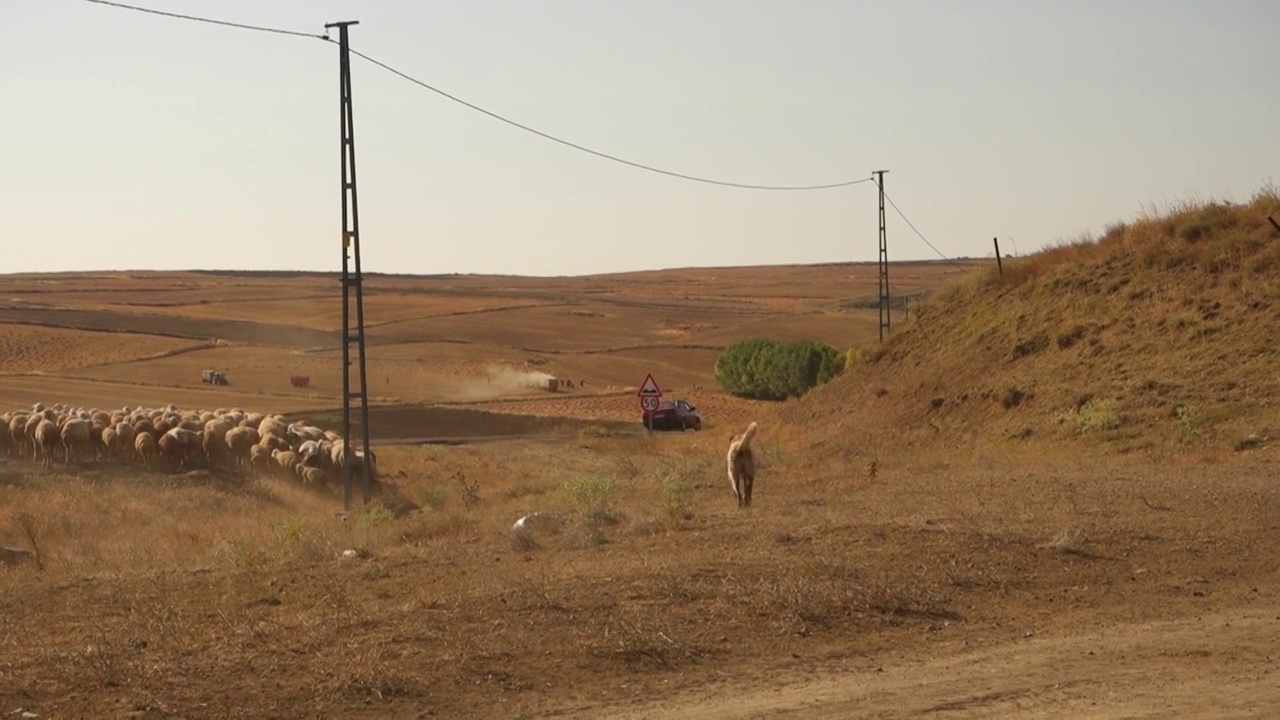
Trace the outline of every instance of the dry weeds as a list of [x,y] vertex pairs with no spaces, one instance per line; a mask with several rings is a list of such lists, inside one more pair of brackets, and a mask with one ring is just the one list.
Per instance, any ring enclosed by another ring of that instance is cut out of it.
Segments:
[[[707,411],[706,431],[654,435],[558,417],[635,419],[634,391],[622,386],[633,369],[667,358],[654,343],[698,342],[782,325],[833,333],[832,318],[808,318],[848,301],[848,267],[683,271],[590,279],[377,279],[381,292],[406,298],[387,318],[414,316],[413,295],[459,295],[541,306],[438,325],[422,319],[390,325],[459,334],[458,378],[490,349],[554,374],[568,368],[601,394],[495,400],[470,406],[543,415],[536,439],[469,446],[379,446],[379,463],[400,502],[387,496],[339,521],[339,501],[267,478],[210,473],[170,476],[85,466],[45,471],[23,462],[0,466],[0,543],[34,550],[39,562],[0,567],[0,698],[44,716],[264,715],[508,717],[596,713],[682,692],[726,692],[916,657],[952,658],[973,648],[1238,607],[1272,613],[1280,576],[1275,566],[1273,448],[1262,330],[1238,304],[1266,300],[1266,290],[1242,283],[1273,251],[1256,243],[1254,216],[1228,222],[1213,208],[1113,228],[1100,243],[1079,243],[1007,265],[1004,280],[984,273],[921,303],[884,349],[874,347],[861,310],[847,312],[852,334],[818,339],[862,347],[854,371],[803,401],[766,406],[690,389],[708,368],[674,367],[678,390]],[[291,299],[330,292],[329,279],[192,274],[5,279],[6,291],[63,303],[115,305],[147,283],[174,296],[164,313],[251,296],[283,308]],[[137,387],[123,384],[129,364],[85,372],[113,374],[0,388],[0,396],[35,392],[168,393],[172,402],[216,396],[271,405],[306,394],[274,387],[297,347],[222,348],[191,360],[241,361],[246,391],[192,387],[185,360],[154,360]],[[753,509],[736,510],[722,469],[725,442],[749,418],[769,426]],[[582,353],[628,334],[604,326],[623,318],[645,349]],[[547,346],[521,349],[499,341],[514,317]],[[512,524],[533,512],[563,519],[513,540]],[[1170,291],[1170,265],[1194,270],[1184,291]],[[916,288],[936,287],[944,269],[922,264]],[[1222,353],[1240,352],[1226,376],[1206,372]],[[424,415],[397,412],[399,434]],[[874,267],[858,280],[874,293]],[[404,348],[382,362],[414,360]]]

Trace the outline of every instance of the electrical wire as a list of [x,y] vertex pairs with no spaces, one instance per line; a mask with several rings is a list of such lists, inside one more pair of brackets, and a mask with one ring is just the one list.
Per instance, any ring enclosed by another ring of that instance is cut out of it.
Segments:
[[452,101],[512,126],[554,142],[598,157],[640,169],[664,175],[707,184],[748,189],[783,191],[801,191],[831,189],[845,187],[873,181],[871,177],[855,180],[816,185],[795,186],[762,185],[731,182],[695,176],[663,169],[629,160],[583,146],[522,124],[448,93],[354,49],[350,49],[351,53],[399,77]]
[[[566,140],[515,121],[444,91],[357,50],[349,48],[350,53],[401,78],[459,104],[519,129],[570,148],[631,167],[663,175],[711,185],[749,189],[776,191],[808,191],[841,188],[874,181],[871,177],[825,184],[792,186],[739,183],[696,176],[664,169],[629,160]],[[106,0],[84,0],[87,2],[175,18],[264,32],[300,37],[315,38],[330,42],[335,42],[329,36],[270,27],[244,24],[157,10]]]
[[333,42],[328,36],[323,34],[310,33],[270,27],[244,24],[208,18],[169,12],[104,0],[83,0],[86,2],[174,18],[257,31],[292,36],[320,39]]
[[885,198],[902,219],[915,233],[919,238],[944,260],[956,267],[961,267],[960,263],[942,253],[918,230],[898,207],[887,193],[883,193]]
[[[806,191],[841,188],[875,181],[874,177],[816,185],[790,186],[738,183],[696,176],[663,169],[629,160],[566,140],[515,121],[467,101],[429,84],[357,50],[348,48],[351,53],[384,70],[447,99],[519,129],[570,148],[631,167],[668,176],[712,185],[750,189],[777,191]],[[281,35],[318,39],[331,43],[336,42],[326,34],[318,34],[271,27],[246,24],[158,10],[106,0],[84,0],[85,2],[173,18]],[[954,266],[961,267],[958,262],[944,254],[921,233],[888,194],[884,192],[884,197],[899,216],[918,237],[941,258]]]

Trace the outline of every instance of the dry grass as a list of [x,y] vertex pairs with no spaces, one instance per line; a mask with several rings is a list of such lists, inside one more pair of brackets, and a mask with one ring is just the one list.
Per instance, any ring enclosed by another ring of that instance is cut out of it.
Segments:
[[[383,448],[378,457],[397,493],[422,507],[398,518],[382,500],[343,523],[335,518],[338,502],[270,479],[124,474],[87,467],[71,473],[7,468],[0,486],[0,506],[32,516],[45,567],[21,566],[0,572],[0,612],[24,642],[8,646],[3,689],[29,688],[28,705],[49,714],[97,714],[119,702],[187,715],[209,701],[254,712],[286,706],[349,714],[371,703],[381,713],[398,714],[425,701],[449,715],[545,714],[568,704],[622,702],[607,689],[623,679],[639,693],[697,686],[734,667],[770,668],[783,657],[945,651],[957,642],[999,637],[1009,625],[1043,632],[1098,623],[1113,614],[1170,612],[1188,602],[1167,597],[1163,579],[1208,574],[1221,592],[1267,581],[1260,494],[1276,493],[1262,469],[1241,468],[1206,484],[1204,468],[1156,469],[1134,462],[1106,477],[1090,476],[1091,464],[1045,457],[1032,469],[1019,458],[937,463],[885,452],[880,477],[869,482],[856,462],[816,468],[785,431],[760,436],[765,464],[752,511],[735,510],[721,465],[721,444],[702,434],[582,435],[570,441]],[[511,524],[530,512],[555,512],[564,522],[532,531],[530,542],[512,543]],[[1128,588],[1122,602],[1102,589],[1133,568],[1157,568],[1160,574]],[[1046,527],[1091,528],[1085,557],[1074,540],[1047,544]],[[1215,574],[1216,556],[1245,550],[1231,577]],[[23,529],[5,518],[0,540],[25,546]],[[1218,524],[1205,536],[1203,513],[1187,514],[1181,507],[1212,508]],[[1136,487],[1167,511],[1155,512],[1132,495]],[[1212,554],[1169,553],[1188,545],[1215,548]],[[1046,604],[1073,587],[1069,608]]]
[[[133,572],[142,569],[194,569],[226,564],[235,566],[301,557],[313,560],[333,556],[343,546],[336,527],[316,527],[317,518],[332,512],[332,504],[287,485],[201,472],[172,477],[110,469],[40,472],[33,468],[6,472],[0,487],[0,505],[15,518],[29,518],[30,534],[38,544],[47,573],[65,577]],[[26,529],[13,540],[30,543]]]
[[1249,202],[1238,206],[1218,202],[1182,203],[1163,216],[1148,215],[1110,228],[1098,239],[1088,237],[1005,263],[1003,278],[993,267],[937,291],[884,346],[867,352],[853,373],[816,393],[801,415],[826,414],[844,432],[844,408],[850,402],[883,408],[887,427],[899,428],[894,443],[965,442],[979,427],[986,438],[1101,441],[1122,452],[1178,453],[1190,444],[1228,449],[1280,422],[1280,414],[1267,399],[1280,389],[1271,371],[1277,303],[1270,258],[1279,246],[1266,216],[1278,212],[1275,191],[1266,188]]
[[[748,334],[816,338],[843,347],[860,343],[874,330],[874,311],[841,308],[849,292],[875,291],[874,265],[690,270],[581,278],[371,277],[366,280],[370,395],[385,403],[465,402],[529,394],[521,389],[479,387],[494,366],[523,367],[584,382],[587,393],[626,392],[652,371],[669,391],[693,395],[698,404],[715,398],[713,367],[720,348]],[[0,310],[0,320],[177,335],[178,339],[118,333],[75,335],[132,349],[123,355],[108,348],[99,358],[89,342],[79,351],[16,340],[23,353],[39,352],[45,365],[51,352],[66,359],[50,371],[74,375],[73,385],[83,401],[62,393],[56,400],[111,405],[137,402],[136,398],[166,396],[162,403],[221,405],[199,383],[201,369],[226,369],[233,385],[220,391],[236,403],[291,411],[341,403],[336,332],[341,313],[336,279],[315,275],[232,273],[106,273],[88,275],[9,276],[0,281],[11,302]],[[898,283],[903,292],[916,292],[942,282],[955,269],[905,265]],[[60,379],[0,388],[0,404],[29,404],[41,386],[61,394]],[[173,347],[199,347],[215,338],[222,346],[136,363]],[[27,370],[32,363],[15,355],[1,372]],[[288,377],[299,374],[312,376],[311,388],[293,389]],[[72,331],[12,325],[36,333],[72,336]]]
[[[394,395],[458,406],[383,408],[374,417],[382,436],[516,429],[524,440],[451,446],[379,446],[388,492],[341,522],[339,500],[272,479],[212,473],[172,476],[85,467],[43,471],[27,463],[0,462],[0,544],[38,550],[39,561],[0,567],[0,694],[44,716],[177,715],[283,715],[506,717],[612,713],[641,699],[776,686],[801,676],[925,657],[949,657],[978,648],[1245,605],[1270,614],[1280,579],[1274,561],[1273,409],[1266,339],[1275,318],[1261,237],[1274,193],[1242,208],[1188,207],[1007,264],[1003,280],[986,269],[932,294],[882,349],[873,343],[875,310],[848,309],[850,287],[875,293],[874,267],[683,270],[585,279],[376,278],[386,296],[426,295],[428,312],[477,298],[539,307],[398,323],[371,332],[402,333],[416,344],[384,345],[375,366],[393,375]],[[0,402],[78,395],[86,404],[131,394],[152,401],[274,410],[302,402],[312,417],[331,423],[333,353],[301,352],[301,335],[135,364],[123,363],[0,386]],[[802,400],[767,405],[724,396],[705,384],[714,350],[665,346],[715,344],[745,332],[800,332],[862,351],[847,374]],[[113,308],[148,282],[178,294],[166,314],[243,297],[272,298],[273,307],[324,289],[331,278],[190,274],[3,279],[17,293]],[[589,381],[573,393],[471,401],[464,415],[456,390],[487,362],[524,363]],[[657,378],[706,412],[704,432],[636,433],[634,385],[654,367]],[[752,510],[735,508],[722,463],[728,437],[759,420],[761,470]],[[938,288],[951,269],[904,265],[904,292]],[[231,388],[197,387],[204,363],[233,368]],[[312,394],[279,385],[305,362],[319,385]],[[533,513],[556,519],[513,534],[515,520]],[[417,317],[408,299],[386,317]],[[418,353],[434,366],[415,371]]]

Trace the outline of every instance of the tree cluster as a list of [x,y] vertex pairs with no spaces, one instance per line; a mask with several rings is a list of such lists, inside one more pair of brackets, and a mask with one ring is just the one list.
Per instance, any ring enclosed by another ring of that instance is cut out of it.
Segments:
[[715,368],[716,379],[724,390],[733,394],[760,399],[780,400],[790,397],[798,397],[810,390],[827,382],[841,372],[846,358],[839,350],[825,343],[805,340],[789,342],[778,341],[762,338],[752,338],[740,341],[728,347],[717,360]]

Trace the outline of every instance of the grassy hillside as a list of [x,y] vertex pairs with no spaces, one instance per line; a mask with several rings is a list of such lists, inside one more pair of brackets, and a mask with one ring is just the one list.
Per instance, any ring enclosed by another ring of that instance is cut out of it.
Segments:
[[883,345],[868,348],[859,362],[834,382],[782,411],[785,418],[812,430],[811,442],[818,453],[871,453],[890,448],[970,449],[1071,438],[1098,449],[1122,452],[1144,451],[1156,456],[1187,450],[1214,455],[1263,447],[1280,432],[1280,408],[1274,399],[1280,382],[1280,235],[1266,218],[1280,215],[1280,196],[1269,186],[1244,204],[1213,202],[1186,203],[1163,215],[1148,214],[1107,228],[1100,238],[1088,237],[1021,258],[1005,259],[1002,274],[994,265],[932,293]]

